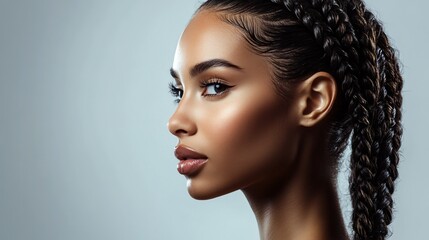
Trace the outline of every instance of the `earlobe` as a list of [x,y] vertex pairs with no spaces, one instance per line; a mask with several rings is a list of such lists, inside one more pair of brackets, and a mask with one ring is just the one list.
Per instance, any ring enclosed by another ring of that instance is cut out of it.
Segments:
[[302,82],[299,100],[300,102],[299,106],[301,107],[300,112],[300,125],[307,127],[313,126],[320,122],[328,115],[331,110],[335,100],[336,96],[336,85],[335,80],[332,75],[326,72],[317,72]]

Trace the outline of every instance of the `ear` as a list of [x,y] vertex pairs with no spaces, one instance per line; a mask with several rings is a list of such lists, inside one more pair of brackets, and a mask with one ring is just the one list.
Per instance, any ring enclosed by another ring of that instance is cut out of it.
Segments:
[[325,118],[331,110],[335,100],[336,96],[337,89],[335,80],[332,75],[326,72],[317,72],[305,80],[300,84],[298,94],[298,102],[300,118],[299,122],[301,126],[310,127],[315,125]]

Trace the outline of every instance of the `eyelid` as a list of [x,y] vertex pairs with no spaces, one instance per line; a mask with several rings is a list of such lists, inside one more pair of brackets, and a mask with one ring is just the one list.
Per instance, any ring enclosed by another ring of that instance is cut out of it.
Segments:
[[182,87],[182,83],[178,78],[174,78],[174,82],[172,81],[173,84],[175,84],[176,87]]
[[207,78],[201,81],[201,86],[202,88],[207,86],[208,84],[212,84],[217,83],[229,86],[231,86],[228,82],[220,78],[216,77],[209,77],[211,78]]

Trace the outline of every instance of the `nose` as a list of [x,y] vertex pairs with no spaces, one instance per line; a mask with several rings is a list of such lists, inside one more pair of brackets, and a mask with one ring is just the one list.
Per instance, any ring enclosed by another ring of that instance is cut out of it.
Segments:
[[181,102],[178,106],[176,110],[170,118],[167,124],[167,127],[170,132],[177,137],[181,137],[194,135],[197,131],[197,128],[195,123],[192,119],[191,114],[188,110],[189,110],[189,108]]

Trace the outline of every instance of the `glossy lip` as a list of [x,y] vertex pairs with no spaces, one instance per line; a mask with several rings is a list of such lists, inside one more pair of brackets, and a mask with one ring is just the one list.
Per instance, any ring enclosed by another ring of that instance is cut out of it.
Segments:
[[174,153],[177,159],[181,160],[180,161],[177,166],[177,169],[179,173],[187,176],[191,176],[197,174],[203,167],[208,160],[208,157],[205,155],[197,152],[193,150],[188,147],[182,145],[178,145],[175,149]]
[[203,154],[197,152],[188,147],[186,147],[182,145],[177,145],[179,146],[176,146],[174,153],[177,159],[181,160],[196,159],[207,159],[208,157]]

